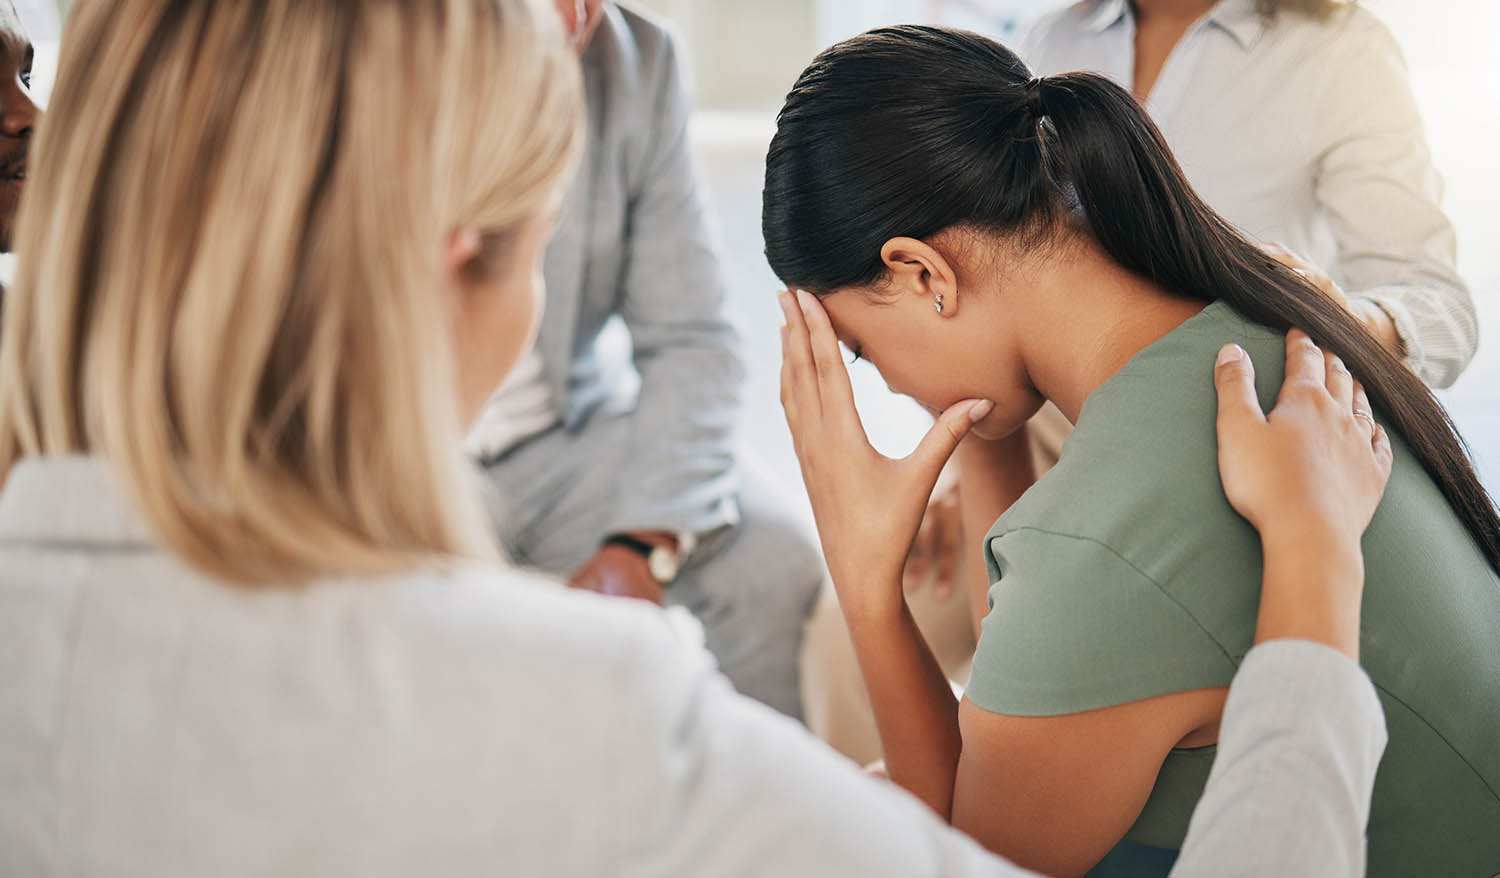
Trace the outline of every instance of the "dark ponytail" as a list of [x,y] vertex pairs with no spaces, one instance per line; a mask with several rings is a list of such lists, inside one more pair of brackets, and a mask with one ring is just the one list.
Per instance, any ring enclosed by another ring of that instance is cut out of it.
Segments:
[[1492,567],[1500,571],[1500,513],[1479,481],[1450,417],[1425,386],[1344,309],[1239,234],[1193,192],[1156,127],[1127,91],[1102,76],[1082,72],[1035,80],[1012,52],[979,35],[947,29],[907,26],[874,30],[828,49],[812,62],[787,97],[767,159],[763,225],[770,265],[786,284],[821,293],[877,281],[885,273],[879,249],[892,236],[927,238],[959,224],[1011,238],[1026,247],[1044,243],[1065,217],[1081,222],[1113,261],[1173,293],[1203,300],[1223,299],[1245,317],[1279,331],[1299,326],[1358,375],[1381,418],[1405,440],[1466,526]]

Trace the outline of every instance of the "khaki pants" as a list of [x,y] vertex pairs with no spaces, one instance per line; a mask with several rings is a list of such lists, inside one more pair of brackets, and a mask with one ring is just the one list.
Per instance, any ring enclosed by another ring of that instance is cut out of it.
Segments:
[[[811,730],[833,748],[863,766],[883,757],[866,686],[861,676],[848,631],[831,583],[825,583],[807,626],[801,656],[804,719]],[[967,681],[977,640],[978,625],[971,609],[971,598],[960,586],[941,599],[927,586],[907,596],[908,605],[923,636],[947,676],[960,689]],[[1056,463],[1061,446],[1072,426],[1050,402],[1027,424],[1032,438],[1032,454],[1040,474]],[[968,551],[959,559],[956,581],[961,584],[971,581],[965,565],[978,562]]]

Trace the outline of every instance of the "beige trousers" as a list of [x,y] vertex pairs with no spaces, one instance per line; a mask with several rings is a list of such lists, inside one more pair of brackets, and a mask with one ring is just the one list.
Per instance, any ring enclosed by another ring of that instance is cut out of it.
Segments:
[[[853,646],[831,583],[826,583],[806,627],[801,659],[804,718],[811,731],[838,751],[863,766],[883,757],[869,697],[857,664]],[[908,606],[923,636],[946,675],[960,689],[967,681],[977,640],[978,622],[974,617],[969,594],[957,587],[941,598],[928,586],[907,595]],[[1061,446],[1072,426],[1050,402],[1027,424],[1038,474],[1046,471],[1057,461]],[[966,551],[957,563],[956,582],[970,582],[965,565],[979,562]]]

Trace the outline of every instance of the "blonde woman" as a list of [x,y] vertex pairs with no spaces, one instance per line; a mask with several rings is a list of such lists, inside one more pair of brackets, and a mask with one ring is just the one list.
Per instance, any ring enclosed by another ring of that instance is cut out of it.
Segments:
[[[581,133],[579,76],[549,8],[513,0],[86,0],[74,12],[20,227],[21,269],[0,353],[0,875],[308,875],[912,875],[1020,874],[942,825],[914,799],[865,777],[769,709],[737,696],[705,657],[674,642],[658,610],[563,589],[505,568],[466,489],[459,430],[532,340],[540,304],[539,257]],[[1362,823],[1385,734],[1373,690],[1351,659],[1360,591],[1357,563],[1302,582],[1268,579],[1264,639],[1278,639],[1251,654],[1230,698],[1216,771],[1184,855],[1184,874],[1217,874],[1227,861],[1267,874],[1356,874]],[[1250,371],[1242,359],[1220,369],[1233,435],[1272,455],[1235,454],[1242,484],[1283,487],[1255,509],[1300,508],[1307,491],[1340,491],[1345,559],[1385,482],[1378,449],[1361,440],[1312,445],[1295,434],[1347,415],[1347,403],[1306,382],[1293,395],[1304,403],[1271,425],[1244,409]],[[1301,854],[1265,843],[1295,830],[1311,840]],[[1303,759],[1327,769],[1306,779]]]

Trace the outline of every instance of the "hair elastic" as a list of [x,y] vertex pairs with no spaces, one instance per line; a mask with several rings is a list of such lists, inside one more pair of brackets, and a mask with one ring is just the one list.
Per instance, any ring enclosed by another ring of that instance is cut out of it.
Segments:
[[1043,83],[1043,77],[1036,77],[1029,80],[1024,87],[1027,108],[1032,118],[1038,120],[1047,115],[1043,102],[1041,87]]

